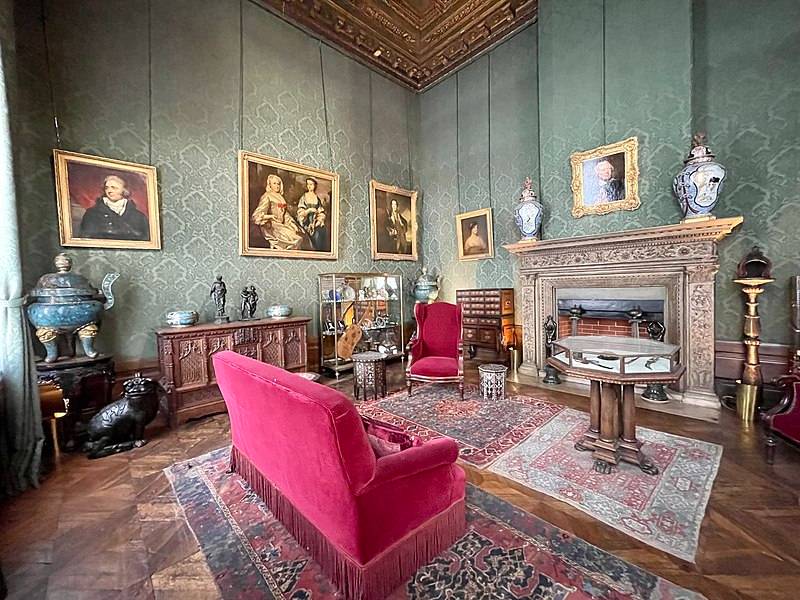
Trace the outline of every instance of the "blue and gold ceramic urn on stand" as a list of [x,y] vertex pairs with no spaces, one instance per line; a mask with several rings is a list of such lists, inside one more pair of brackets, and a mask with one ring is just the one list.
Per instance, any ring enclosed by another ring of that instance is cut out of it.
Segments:
[[675,177],[673,183],[673,190],[679,202],[683,213],[684,221],[691,220],[714,219],[712,212],[717,203],[726,174],[726,168],[714,160],[715,156],[707,145],[706,134],[698,133],[693,136],[691,150],[683,168]]
[[101,290],[94,288],[85,277],[72,271],[72,260],[67,254],[61,253],[56,256],[54,261],[57,271],[40,277],[35,287],[26,298],[28,318],[35,328],[36,335],[45,348],[46,352],[45,362],[55,362],[59,357],[58,339],[63,336],[69,342],[68,346],[74,350],[74,338],[77,336],[87,357],[93,358],[99,355],[93,345],[104,312],[113,307],[115,301],[110,287],[119,277],[119,273],[110,273],[105,276],[101,285]]
[[522,193],[514,210],[514,216],[516,224],[520,231],[522,241],[533,240],[537,240],[543,216],[543,205],[536,199],[536,195],[532,188],[532,182],[530,177],[526,177],[524,184]]

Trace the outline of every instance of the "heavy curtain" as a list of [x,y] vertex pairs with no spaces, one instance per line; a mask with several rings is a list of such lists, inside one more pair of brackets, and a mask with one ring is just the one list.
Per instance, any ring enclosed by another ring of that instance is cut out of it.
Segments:
[[3,389],[0,393],[0,497],[16,494],[31,486],[37,487],[43,437],[38,389],[31,336],[23,305],[23,290],[18,221],[14,183],[7,80],[7,49],[4,44],[0,49],[0,373]]

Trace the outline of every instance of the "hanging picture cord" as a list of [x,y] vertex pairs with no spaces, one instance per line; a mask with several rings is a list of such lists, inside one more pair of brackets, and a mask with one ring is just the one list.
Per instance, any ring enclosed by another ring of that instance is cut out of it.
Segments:
[[152,62],[152,0],[148,0],[147,5],[148,29],[148,164],[152,165],[153,161],[153,87],[152,83],[153,77]]
[[51,110],[53,118],[54,129],[56,141],[56,147],[60,149],[61,147],[60,129],[57,112],[53,79],[49,44],[48,40],[46,4],[45,0],[41,0],[40,5],[42,25],[43,40],[45,55],[46,68],[48,85],[50,98]]
[[329,155],[329,169],[333,172],[333,156],[328,113],[326,90],[324,71],[323,48],[322,42],[320,40],[319,45],[320,68],[321,86],[323,98],[323,107],[326,137]]
[[492,152],[492,129],[491,125],[492,121],[491,116],[491,92],[492,88],[491,83],[491,71],[492,67],[491,58],[491,51],[488,55],[487,82],[487,126],[488,130],[487,137],[488,157],[487,155],[488,171],[489,201],[489,207],[493,210],[492,169],[492,164],[491,160]]
[[373,125],[373,95],[372,74],[370,70],[368,74],[369,78],[369,128],[370,150],[370,180],[374,179],[374,148]]
[[456,73],[456,82],[455,80],[456,88],[456,179],[458,212],[462,213],[461,204],[460,186],[461,180],[460,168],[459,135],[459,73]]
[[408,156],[408,185],[409,189],[413,189],[414,185],[412,161],[411,123],[410,125],[411,118],[409,106],[411,96],[406,93],[406,133]]
[[601,71],[602,75],[601,92],[602,96],[601,105],[602,114],[601,114],[603,134],[603,140],[602,145],[607,144],[606,119],[606,2],[603,0],[602,5],[602,51],[601,55],[602,67]]
[[243,135],[244,113],[244,50],[243,27],[244,27],[243,12],[244,0],[240,0],[239,7],[239,64],[239,113],[238,118],[239,124],[238,149],[244,150]]

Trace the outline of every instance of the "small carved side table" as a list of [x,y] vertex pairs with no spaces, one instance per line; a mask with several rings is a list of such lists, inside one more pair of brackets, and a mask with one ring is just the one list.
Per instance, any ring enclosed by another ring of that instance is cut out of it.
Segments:
[[64,403],[67,413],[65,420],[65,440],[67,450],[73,448],[75,444],[76,424],[84,422],[112,401],[112,392],[115,379],[113,355],[99,354],[95,359],[84,356],[61,358],[54,363],[36,362],[38,384],[51,383],[62,391]]
[[484,400],[502,400],[505,396],[505,380],[508,369],[506,366],[498,364],[485,364],[478,367],[480,379],[481,394]]
[[380,391],[381,397],[386,397],[386,355],[379,352],[369,352],[356,353],[352,357],[354,368],[354,397],[357,402],[362,391],[366,402],[368,389],[373,391],[375,400],[377,400]]

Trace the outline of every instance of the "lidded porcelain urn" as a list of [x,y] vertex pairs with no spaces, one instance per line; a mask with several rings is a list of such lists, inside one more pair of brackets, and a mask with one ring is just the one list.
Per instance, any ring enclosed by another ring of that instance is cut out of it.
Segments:
[[525,178],[522,193],[514,210],[514,216],[516,224],[520,230],[521,240],[537,240],[543,216],[543,205],[537,200],[536,195],[532,188],[532,182],[529,176]]
[[685,220],[714,218],[712,212],[718,201],[718,197],[722,190],[723,181],[726,175],[726,168],[714,160],[715,156],[707,145],[706,134],[698,133],[693,136],[691,149],[688,157],[684,160],[685,166],[675,177],[673,181],[673,190],[679,202]]

